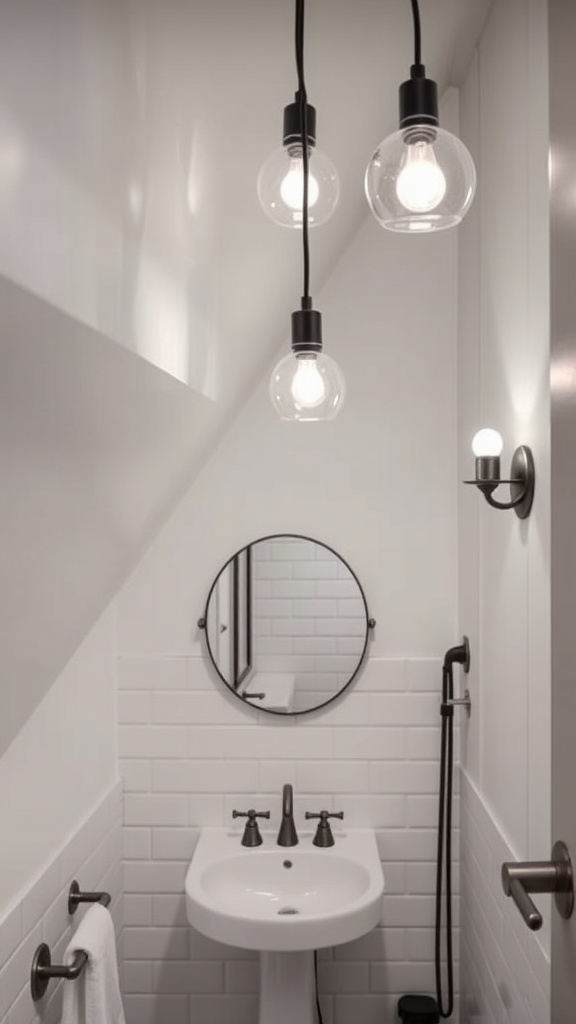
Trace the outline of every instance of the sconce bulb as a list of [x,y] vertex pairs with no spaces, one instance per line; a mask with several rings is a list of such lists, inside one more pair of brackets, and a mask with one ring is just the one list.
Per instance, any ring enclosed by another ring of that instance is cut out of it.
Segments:
[[472,441],[472,449],[474,454],[477,458],[486,457],[499,457],[503,449],[503,439],[499,432],[490,428],[484,428],[477,432]]
[[396,190],[399,201],[407,210],[417,213],[426,213],[435,209],[444,198],[446,191],[446,178],[436,159],[433,146],[425,140],[421,140],[411,145],[406,146],[405,161],[396,181]]

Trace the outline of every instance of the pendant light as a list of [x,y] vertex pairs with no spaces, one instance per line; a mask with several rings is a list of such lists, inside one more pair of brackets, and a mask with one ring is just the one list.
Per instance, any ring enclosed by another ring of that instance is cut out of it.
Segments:
[[453,134],[439,127],[438,112],[438,92],[436,82],[427,78],[425,68],[421,61],[421,32],[418,0],[411,0],[414,26],[415,58],[410,70],[410,79],[402,83],[399,90],[400,120],[399,130],[385,139],[374,153],[366,171],[365,186],[368,202],[376,218],[383,227],[400,232],[430,232],[452,227],[460,222],[472,203],[476,185],[476,175],[473,161],[465,145]]
[[[329,219],[337,204],[339,195],[339,180],[334,166],[327,156],[316,148],[316,109],[302,99],[300,86],[293,102],[284,108],[283,145],[272,153],[263,165],[258,176],[257,187],[258,196],[264,212],[278,225],[301,229],[303,225],[303,181],[305,154],[308,161],[308,226],[316,226],[324,223]],[[299,37],[303,37],[303,10],[301,26],[297,11],[296,22],[296,49],[300,44]],[[304,112],[306,123],[304,127]]]
[[282,419],[308,421],[332,419],[342,406],[345,394],[344,378],[336,362],[322,352],[321,314],[313,306],[309,291],[310,264],[308,231],[309,225],[309,151],[305,141],[309,138],[307,97],[304,76],[304,0],[296,0],[296,61],[298,76],[298,114],[301,131],[300,139],[302,159],[301,197],[303,257],[303,294],[300,309],[292,313],[292,351],[278,363],[273,372],[270,383],[270,395],[273,405]]

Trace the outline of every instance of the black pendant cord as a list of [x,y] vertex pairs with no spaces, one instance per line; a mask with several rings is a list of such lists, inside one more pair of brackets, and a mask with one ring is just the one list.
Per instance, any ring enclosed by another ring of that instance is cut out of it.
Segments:
[[[447,703],[453,699],[453,679],[452,664],[443,667],[440,780],[437,853],[437,866],[435,920],[435,961],[437,1000],[440,1016],[445,1019],[452,1015],[454,1002],[452,930],[452,875],[451,871],[452,851],[452,797],[453,775],[453,707]],[[448,996],[446,1009],[443,1004],[442,981],[442,898],[444,878],[445,888],[446,968]]]
[[421,28],[419,8],[418,0],[411,0],[414,25],[414,65],[421,65]]
[[303,176],[302,230],[303,252],[303,293],[302,308],[309,308],[310,271],[308,212],[309,164],[308,137],[307,95],[304,74],[304,0],[296,0],[295,33],[295,47],[298,82],[298,97],[300,108],[301,140]]

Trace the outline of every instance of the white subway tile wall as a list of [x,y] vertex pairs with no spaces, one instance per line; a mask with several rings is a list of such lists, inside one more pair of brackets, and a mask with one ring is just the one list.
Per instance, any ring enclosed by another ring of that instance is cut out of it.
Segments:
[[[501,863],[520,859],[505,839],[466,772],[461,770],[462,845],[462,922],[461,926],[463,989],[461,1024],[501,1024],[502,1020],[515,1024],[543,1024],[550,1019],[550,962],[538,935],[528,929],[512,900],[504,895],[500,881]],[[550,896],[538,895],[537,902],[543,917],[549,921],[552,912]]]
[[324,702],[347,682],[356,669],[365,642],[366,614],[358,583],[341,559],[327,547],[304,538],[263,540],[253,547],[253,635],[254,671],[290,673],[295,679],[294,711],[301,711]]
[[77,831],[26,892],[22,893],[0,922],[0,1024],[58,1024],[61,1018],[63,985],[74,983],[52,980],[42,1001],[33,1002],[30,992],[30,971],[34,952],[42,941],[49,945],[53,963],[63,963],[64,952],[74,930],[88,908],[80,906],[73,918],[68,915],[68,893],[71,881],[76,878],[83,889],[109,892],[112,897],[110,908],[115,924],[118,958],[121,965],[123,938],[122,862],[122,786],[119,780],[83,822]]
[[[298,718],[269,715],[250,708],[210,677],[204,659],[196,657],[119,658],[120,755],[125,787],[125,1005],[129,1024],[254,1024],[257,1014],[258,954],[213,943],[188,927],[183,892],[185,873],[202,825],[232,825],[231,811],[258,804],[271,810],[270,829],[279,827],[282,784],[294,784],[296,828],[306,830],[305,810],[344,810],[345,826],[374,826],[387,882],[380,927],[355,942],[322,951],[319,983],[326,1024],[393,1024],[398,997],[407,992],[434,992],[433,937],[441,673],[438,659],[369,659],[350,691],[334,705]],[[458,860],[458,798],[456,794],[454,857]],[[455,869],[455,920],[458,925],[458,873]]]

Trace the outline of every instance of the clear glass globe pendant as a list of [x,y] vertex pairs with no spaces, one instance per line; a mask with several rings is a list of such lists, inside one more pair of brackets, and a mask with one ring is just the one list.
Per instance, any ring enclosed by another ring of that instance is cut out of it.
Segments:
[[285,420],[315,421],[333,419],[339,411],[345,396],[345,384],[343,374],[335,361],[323,353],[321,334],[321,314],[311,308],[311,299],[302,299],[302,309],[292,313],[292,351],[276,365],[270,380],[270,395],[272,403],[281,418]]
[[[300,94],[296,93],[295,102],[284,108],[283,146],[273,152],[263,165],[258,176],[257,187],[258,197],[264,211],[277,225],[301,229],[303,224],[303,162],[301,112]],[[308,225],[312,227],[325,223],[333,213],[339,199],[339,180],[334,166],[327,156],[316,148],[316,112],[314,107],[307,103],[306,112],[309,168],[308,173]]]
[[274,367],[270,381],[270,399],[280,418],[289,421],[312,421],[333,419],[339,411],[345,398],[345,382],[338,365],[322,352],[322,315],[313,309],[309,289],[310,271],[309,226],[326,222],[338,200],[338,178],[331,164],[325,172],[315,145],[316,110],[308,104],[304,75],[304,0],[295,0],[295,50],[298,84],[295,102],[284,109],[284,128],[281,161],[277,166],[275,155],[263,167],[258,180],[258,193],[264,210],[276,223],[301,229],[303,260],[303,293],[300,310],[292,313],[292,351]]
[[435,81],[426,78],[424,66],[416,63],[411,69],[411,78],[400,86],[400,129],[385,139],[376,150],[367,168],[365,179],[366,196],[373,213],[384,228],[399,232],[429,232],[453,227],[461,221],[472,203],[476,186],[476,174],[473,161],[465,145],[453,134],[439,127],[437,88]]

